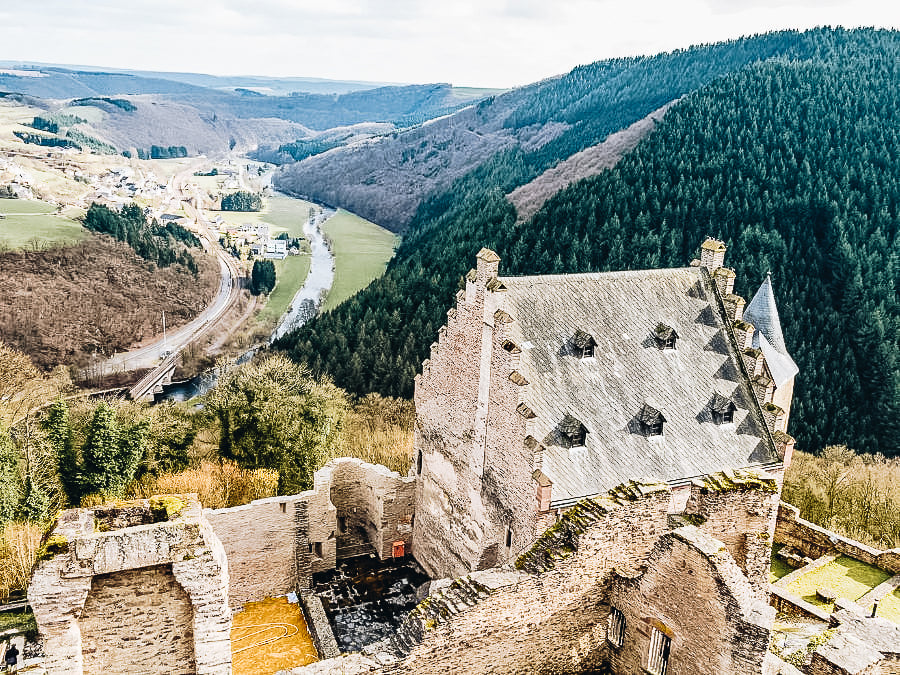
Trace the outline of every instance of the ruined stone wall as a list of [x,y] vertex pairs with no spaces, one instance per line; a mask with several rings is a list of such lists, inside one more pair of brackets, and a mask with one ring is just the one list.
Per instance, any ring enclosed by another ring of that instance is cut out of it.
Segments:
[[795,548],[808,557],[815,559],[833,550],[895,574],[900,573],[900,549],[893,549],[885,551],[878,550],[832,532],[799,517],[799,508],[783,502],[779,506],[776,526],[774,534],[774,542]]
[[195,672],[192,620],[193,612],[189,596],[175,580],[170,564],[94,576],[79,622],[82,638],[83,667],[85,673],[100,673],[115,675],[134,673],[137,663],[141,672],[150,675],[189,675]]
[[[151,672],[195,672],[199,675],[225,675],[231,672],[230,628],[231,618],[228,602],[228,572],[225,551],[204,517],[195,495],[176,495],[93,509],[74,509],[62,512],[45,551],[35,568],[27,593],[35,616],[46,656],[44,666],[53,675],[79,675],[100,672],[142,673]],[[111,524],[133,523],[121,529],[105,530]],[[141,519],[131,519],[134,511],[142,512]]]
[[667,669],[667,675],[693,675],[697,673],[760,674],[769,643],[769,629],[775,612],[762,601],[755,598],[748,582],[729,554],[719,554],[720,542],[690,526],[662,537],[647,563],[645,573],[618,567],[609,592],[609,604],[622,612],[625,618],[624,640],[621,646],[609,645],[608,657],[611,670],[618,675],[642,675],[647,672],[653,629],[660,631],[671,640]]
[[232,607],[238,607],[246,602],[285,594],[310,587],[312,574],[334,569],[338,558],[337,542],[342,521],[348,531],[360,530],[360,540],[366,539],[382,559],[391,557],[393,542],[402,540],[410,546],[414,503],[415,481],[383,467],[348,458],[339,458],[328,463],[314,475],[314,488],[296,495],[263,499],[242,506],[205,511],[205,515],[226,551],[229,566]]
[[397,667],[396,673],[444,672],[477,673],[576,673],[597,668],[604,662],[607,606],[604,582],[615,565],[638,565],[647,555],[666,528],[669,493],[665,486],[633,486],[608,499],[585,500],[568,512],[559,523],[542,536],[517,562],[524,572],[517,574],[500,570],[476,572],[422,603],[400,632],[420,640]]
[[336,510],[339,543],[343,537],[349,542],[369,543],[382,560],[392,558],[394,543],[402,541],[407,552],[412,545],[412,524],[415,507],[415,479],[403,477],[380,465],[369,464],[357,459],[341,458],[331,462],[321,471],[323,485],[330,483],[330,500]]
[[298,547],[302,549],[307,542],[298,540],[298,533],[306,531],[306,522],[298,522],[298,517],[305,517],[305,509],[297,510],[305,499],[302,494],[254,501],[250,504],[236,507],[205,511],[205,515],[224,547],[229,565],[230,587],[230,603],[236,608],[247,602],[296,591],[298,586],[309,585],[303,583],[304,574],[299,573],[296,559]]
[[773,541],[781,487],[772,476],[758,477],[754,474],[739,471],[714,474],[694,482],[685,511],[686,515],[695,517],[694,522],[702,531],[723,542],[734,559],[748,577],[760,596],[768,594],[771,547]]

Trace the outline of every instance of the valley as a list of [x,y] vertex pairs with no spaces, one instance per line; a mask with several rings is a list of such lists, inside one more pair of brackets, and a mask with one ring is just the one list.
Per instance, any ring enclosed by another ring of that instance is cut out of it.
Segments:
[[24,597],[16,638],[26,640],[35,671],[114,671],[140,651],[169,654],[187,672],[324,672],[713,672],[729,675],[847,675],[842,659],[863,655],[882,665],[900,658],[900,489],[900,30],[821,28],[764,33],[646,55],[606,58],[512,89],[205,75],[0,62],[0,510],[0,599]]

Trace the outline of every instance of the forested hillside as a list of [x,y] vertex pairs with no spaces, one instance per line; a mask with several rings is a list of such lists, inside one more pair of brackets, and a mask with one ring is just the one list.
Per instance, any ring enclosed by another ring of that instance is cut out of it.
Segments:
[[288,166],[274,180],[280,189],[346,208],[391,230],[402,231],[414,221],[418,208],[426,198],[442,193],[460,194],[451,184],[489,160],[498,167],[495,179],[509,190],[580,150],[599,143],[611,133],[626,127],[667,103],[745,65],[772,57],[799,58],[807,56],[812,46],[798,32],[781,32],[647,57],[613,59],[575,68],[570,73],[484,100],[453,115],[369,143],[353,145]]
[[[822,29],[802,34],[781,33],[729,44],[746,54],[747,66],[713,79],[672,108],[657,129],[613,169],[575,184],[550,200],[532,219],[519,226],[506,194],[560,158],[629,123],[683,90],[682,76],[697,80],[712,67],[701,56],[721,55],[722,45],[698,51],[693,68],[660,67],[603,92],[606,96],[616,93],[624,105],[586,123],[578,120],[594,108],[573,101],[599,101],[587,90],[561,90],[545,105],[522,110],[523,123],[558,118],[549,106],[557,104],[573,129],[531,154],[512,148],[497,155],[422,205],[386,275],[349,301],[278,344],[351,391],[411,395],[414,375],[445,317],[461,278],[483,245],[500,253],[502,274],[557,273],[686,265],[707,233],[723,238],[729,246],[728,261],[737,269],[737,292],[748,297],[771,270],[788,345],[800,367],[790,428],[802,448],[813,450],[841,442],[861,451],[900,455],[900,241],[900,33],[883,31]],[[764,48],[781,55],[758,63]],[[672,66],[676,55],[655,58]]]

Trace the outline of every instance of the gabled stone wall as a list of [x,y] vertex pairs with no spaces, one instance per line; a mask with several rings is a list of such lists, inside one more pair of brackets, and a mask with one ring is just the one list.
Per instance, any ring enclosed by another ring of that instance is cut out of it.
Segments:
[[417,511],[413,537],[415,558],[432,577],[457,576],[471,570],[484,569],[502,563],[531,542],[537,534],[537,483],[531,478],[534,471],[534,451],[526,448],[526,419],[517,410],[528,382],[517,376],[518,357],[515,349],[506,349],[509,316],[498,310],[504,289],[497,279],[499,257],[484,249],[478,256],[478,268],[469,272],[465,290],[458,293],[456,307],[448,311],[448,320],[416,380],[415,400],[417,413],[415,444],[417,451]]

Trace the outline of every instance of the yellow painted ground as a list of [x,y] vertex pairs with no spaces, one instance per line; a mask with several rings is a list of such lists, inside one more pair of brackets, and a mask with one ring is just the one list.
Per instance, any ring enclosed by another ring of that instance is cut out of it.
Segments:
[[[900,624],[900,589],[899,589],[886,596],[878,603],[877,616],[891,620],[895,623]],[[871,605],[865,608],[869,613],[871,610]]]
[[833,609],[833,604],[824,602],[816,596],[816,590],[820,588],[830,589],[839,597],[855,601],[889,578],[890,574],[873,566],[845,556],[840,556],[836,560],[806,574],[795,580],[788,586],[787,590],[798,595],[812,604],[829,610]]
[[299,605],[288,603],[287,598],[281,597],[245,604],[242,611],[234,615],[231,636],[232,645],[233,675],[270,675],[280,670],[303,666],[319,660]]

